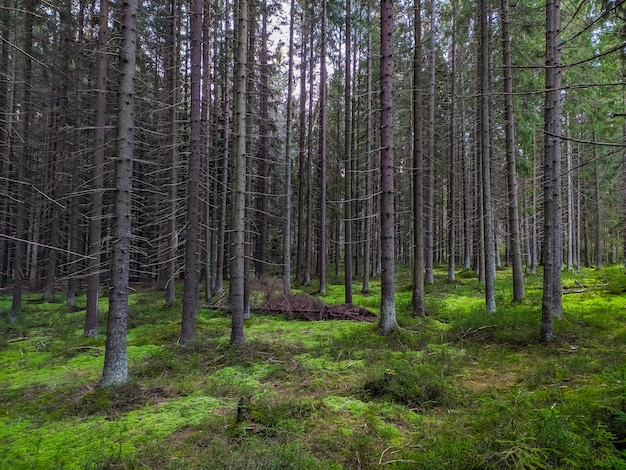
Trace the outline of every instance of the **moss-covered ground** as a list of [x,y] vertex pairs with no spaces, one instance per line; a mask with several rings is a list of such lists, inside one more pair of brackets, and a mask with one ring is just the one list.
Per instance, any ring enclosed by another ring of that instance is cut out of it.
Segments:
[[[398,272],[397,311],[400,328],[388,338],[377,335],[376,324],[344,321],[305,322],[255,315],[246,324],[246,343],[237,349],[229,346],[230,321],[223,312],[200,309],[195,342],[184,348],[176,344],[182,304],[166,307],[161,292],[139,288],[131,296],[128,343],[131,383],[118,389],[101,389],[98,385],[103,363],[107,300],[101,299],[102,327],[98,341],[82,337],[84,310],[72,311],[65,306],[60,293],[55,302],[42,302],[40,294],[28,294],[17,325],[6,322],[11,297],[0,295],[0,468],[5,469],[376,469],[532,469],[626,469],[626,275],[621,267],[610,267],[598,272],[586,269],[564,275],[564,319],[555,323],[555,342],[548,345],[538,343],[541,302],[541,277],[526,278],[527,300],[512,306],[509,270],[498,270],[496,314],[485,314],[483,289],[471,273],[462,273],[454,284],[445,283],[445,272],[437,272],[435,285],[427,286],[427,318],[411,318],[409,272]],[[355,294],[355,304],[377,311],[380,286],[374,281],[369,295]],[[331,283],[323,300],[334,304],[343,302],[343,286]]]

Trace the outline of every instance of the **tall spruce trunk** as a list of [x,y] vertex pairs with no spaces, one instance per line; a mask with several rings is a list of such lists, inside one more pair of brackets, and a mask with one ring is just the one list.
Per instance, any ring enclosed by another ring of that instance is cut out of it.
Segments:
[[[314,122],[314,109],[315,69],[312,65],[309,69],[309,87],[307,109],[308,120],[307,129],[307,169],[306,173],[307,189],[306,201],[307,207],[305,247],[306,246],[304,277],[303,286],[309,286],[311,282],[311,272],[313,256],[313,225],[314,219],[313,215],[314,197],[312,189],[313,170],[314,144],[313,134]],[[307,18],[307,28],[309,40],[309,63],[314,64],[314,49],[315,35],[311,34],[310,30],[311,18]]]
[[393,55],[394,13],[392,0],[381,0],[381,37],[380,42],[381,59],[380,68],[381,92],[380,96],[381,144],[380,162],[381,182],[380,210],[382,271],[381,278],[381,300],[379,330],[382,335],[387,335],[394,331],[397,326],[395,296],[395,269],[394,226],[395,215],[394,204],[394,158],[393,95],[393,74],[394,68]]
[[[308,29],[307,24],[306,17],[303,13],[302,18],[302,30],[300,52],[299,112],[298,162],[298,210],[297,219],[296,278],[298,282],[304,284],[305,280],[305,265],[307,253],[310,249],[306,243],[306,231],[308,211],[305,211],[305,204],[310,196],[308,189],[308,182],[306,177],[308,173],[307,162],[307,157],[306,136],[307,136],[306,125],[307,100],[306,91]],[[293,39],[292,34],[293,28],[290,28],[290,44]],[[291,14],[291,21],[293,21],[294,12],[292,9]]]
[[531,260],[530,271],[532,274],[536,274],[539,262],[538,257],[539,259],[538,234],[538,217],[539,207],[537,193],[537,167],[536,142],[536,137],[533,133],[532,143],[533,147],[532,164],[533,165],[532,172],[532,208],[533,208],[531,220],[531,235],[530,233],[531,241]]
[[544,119],[544,181],[543,185],[544,197],[544,227],[543,260],[544,269],[543,284],[542,315],[540,338],[542,342],[550,342],[553,338],[553,317],[562,318],[562,288],[561,277],[563,236],[562,232],[561,185],[561,95],[561,73],[560,0],[547,0],[546,5],[546,85]]
[[[364,230],[365,237],[364,250],[363,282],[362,293],[369,293],[370,289],[370,282],[372,235],[372,230],[371,217],[373,213],[373,201],[372,172],[373,168],[372,147],[373,131],[372,108],[373,101],[372,96],[372,57],[373,53],[372,34],[372,28],[369,26],[367,34],[366,84],[366,175],[365,182],[366,200]],[[367,4],[367,24],[371,25],[371,7],[369,1]]]
[[[599,166],[599,162],[597,154],[597,146],[593,146],[594,176],[594,207],[595,211],[594,218],[595,225],[594,230],[594,237],[596,270],[601,270],[603,266],[602,253],[602,241],[601,218],[601,190]],[[592,139],[595,143],[596,140],[596,135],[594,130]]]
[[[623,264],[626,268],[626,176],[621,183],[623,184],[622,191],[622,222],[623,252]],[[622,82],[626,84],[626,54],[622,54],[621,68]],[[626,108],[626,86],[622,86],[622,103],[625,110]],[[622,125],[622,134],[623,142],[626,142],[626,118]],[[622,164],[623,168],[626,168],[626,147],[622,151]],[[626,26],[622,25],[622,32],[626,35]]]
[[[263,0],[262,5],[261,36],[259,74],[259,131],[257,169],[256,221],[257,231],[254,262],[256,279],[262,279],[266,276],[267,260],[268,215],[270,148],[269,123],[269,96],[268,79],[269,69],[268,62],[267,1]],[[290,207],[291,199],[290,195],[291,177],[290,159],[289,155],[291,143],[291,88],[287,95],[287,131],[286,139],[290,140],[285,144],[287,156],[285,174],[289,169],[289,178],[285,180],[285,184],[289,186],[286,190],[285,200],[286,204],[286,213],[284,230],[286,231],[283,238],[286,245],[289,241],[290,223]],[[289,64],[291,64],[293,52],[290,48]],[[292,81],[288,78],[288,88],[292,86]],[[290,27],[290,35],[293,34]]]
[[32,81],[33,20],[36,0],[25,0],[24,11],[24,41],[22,50],[24,54],[23,73],[23,86],[20,115],[21,123],[21,134],[20,138],[22,143],[17,164],[17,206],[15,220],[15,234],[14,279],[12,302],[9,317],[11,323],[15,323],[21,311],[23,282],[25,278],[26,240],[28,236],[27,221],[27,207],[26,174],[28,159],[30,151],[30,116]]
[[518,195],[518,186],[516,168],[515,147],[513,93],[511,57],[509,29],[509,0],[501,0],[501,12],[503,59],[504,89],[505,119],[505,149],[507,164],[508,210],[509,241],[511,253],[513,284],[513,302],[519,302],[525,297],[524,280],[522,264]]
[[489,85],[489,23],[490,17],[487,0],[481,0],[481,20],[480,31],[481,35],[480,64],[480,128],[482,175],[482,198],[484,237],[484,250],[485,258],[484,267],[486,311],[493,314],[496,310],[494,286],[495,280],[495,246],[491,188],[490,165],[490,114]]
[[214,280],[212,271],[214,266],[213,259],[214,253],[212,240],[215,229],[214,208],[212,201],[214,190],[212,169],[213,169],[211,124],[211,99],[213,85],[211,79],[211,49],[212,45],[211,28],[211,4],[205,1],[203,20],[203,38],[202,109],[202,120],[204,156],[203,160],[204,194],[204,233],[202,274],[204,281],[204,297],[207,302],[213,297]]
[[448,217],[449,221],[448,234],[448,270],[447,279],[449,283],[455,282],[456,239],[456,137],[456,66],[456,1],[454,1],[452,8],[453,15],[452,22],[451,65],[450,115],[449,132],[449,158],[448,181]]
[[121,39],[119,56],[120,72],[118,91],[118,108],[117,139],[115,167],[115,208],[113,224],[114,235],[111,260],[112,283],[110,292],[108,322],[103,374],[101,382],[101,387],[111,387],[123,385],[128,381],[127,340],[128,294],[131,242],[131,215],[134,144],[134,120],[136,57],[137,20],[138,0],[124,0],[121,13]]
[[230,0],[225,0],[225,13],[224,50],[223,85],[223,130],[222,137],[223,151],[222,166],[220,180],[220,214],[218,227],[215,289],[217,293],[223,292],[223,284],[226,268],[225,256],[226,246],[226,234],[229,187],[228,189],[230,146],[230,128],[231,124],[230,107],[231,96],[230,73],[230,51],[231,47],[230,28]]
[[[5,38],[9,40],[0,44],[0,117],[3,121],[0,125],[0,150],[3,155],[10,155],[11,150],[12,126],[13,92],[9,85],[10,78],[14,78],[13,72],[15,68],[15,56],[9,54],[12,40],[10,31],[13,30],[13,35],[15,28],[11,27],[13,0],[4,0],[2,5],[6,8],[0,13],[2,31],[6,31]],[[0,237],[0,288],[5,288],[8,280],[9,254],[9,242],[5,237]],[[0,233],[8,234],[9,218],[9,198],[3,198],[0,208]],[[7,163],[3,157],[0,161],[0,174],[6,174],[10,171]],[[10,183],[4,179],[0,190],[9,193]]]
[[413,120],[413,204],[413,246],[412,299],[412,312],[414,316],[425,316],[424,302],[424,214],[422,132],[421,79],[422,56],[421,0],[414,0],[414,41],[413,74],[412,106]]
[[[566,143],[566,181],[567,207],[566,211],[567,223],[566,231],[567,237],[567,247],[566,252],[567,260],[566,264],[568,272],[575,269],[574,255],[575,249],[575,235],[574,219],[575,215],[574,198],[572,158],[572,148],[571,141],[569,138]],[[566,126],[568,138],[571,136],[569,123],[570,123],[569,112],[566,115]]]
[[352,285],[352,273],[353,251],[352,228],[352,157],[351,153],[352,147],[352,97],[351,88],[352,84],[351,57],[351,0],[346,0],[345,39],[345,77],[344,86],[345,90],[344,99],[344,156],[345,160],[344,217],[345,230],[344,235],[345,240],[344,269],[345,278],[344,282],[345,286],[345,304],[352,304],[353,300]]
[[326,295],[326,247],[327,241],[326,218],[326,197],[327,175],[326,161],[327,157],[327,146],[326,131],[327,123],[326,108],[327,90],[326,75],[327,33],[327,0],[323,0],[322,4],[321,45],[320,68],[320,94],[319,98],[320,114],[320,126],[319,130],[320,140],[320,205],[319,209],[320,213],[319,228],[319,247],[318,254],[319,260],[318,264],[319,278],[319,291],[321,295]]
[[232,220],[233,224],[232,231],[229,296],[230,300],[230,309],[232,317],[231,344],[238,345],[244,343],[245,289],[245,212],[246,190],[246,120],[247,60],[248,50],[247,46],[248,30],[248,0],[239,0],[237,4],[237,34],[235,87],[235,149],[233,166],[232,191]]
[[425,265],[425,283],[430,284],[434,284],[434,271],[435,227],[435,155],[436,151],[435,144],[435,108],[436,104],[435,99],[436,60],[435,33],[436,22],[435,5],[435,0],[430,0],[429,52],[428,57],[428,116],[427,139],[427,149],[426,164],[423,173],[424,188],[425,192],[424,211],[425,228],[424,235],[425,257],[424,261]]
[[192,341],[194,337],[195,324],[198,308],[199,278],[199,235],[200,213],[200,186],[202,139],[202,111],[201,94],[202,72],[202,38],[203,0],[193,0],[191,16],[191,117],[188,187],[186,244],[185,249],[185,277],[183,297],[183,306],[181,326],[180,343],[184,345]]
[[472,244],[471,229],[471,225],[472,221],[471,212],[470,190],[469,186],[470,178],[470,168],[469,153],[467,147],[465,135],[466,135],[466,118],[465,107],[461,108],[461,131],[463,136],[462,141],[461,159],[462,187],[462,200],[463,222],[463,271],[471,269]]
[[84,331],[85,337],[98,338],[98,332],[100,275],[101,263],[101,245],[104,174],[106,123],[106,96],[108,33],[109,0],[100,0],[98,43],[96,55],[96,84],[95,141],[95,146],[92,156],[91,206],[89,224],[89,237],[87,271],[87,298]]
[[[290,7],[290,15],[288,71],[288,85],[287,89],[286,118],[285,159],[285,204],[286,208],[285,213],[283,260],[284,267],[283,272],[283,284],[285,295],[289,295],[291,291],[291,222],[292,216],[291,185],[291,147],[292,107],[294,55],[294,40],[295,8],[295,0],[291,0]],[[264,42],[266,42],[265,31],[264,25]],[[304,76],[305,72],[300,72]]]
[[177,78],[179,65],[178,54],[178,41],[177,0],[172,0],[170,7],[170,27],[168,41],[168,69],[166,73],[166,77],[168,116],[168,165],[168,191],[167,212],[165,226],[165,258],[160,275],[165,287],[165,301],[170,306],[175,300],[175,279],[177,238],[176,234],[177,162],[178,158],[177,117],[177,90],[178,82]]

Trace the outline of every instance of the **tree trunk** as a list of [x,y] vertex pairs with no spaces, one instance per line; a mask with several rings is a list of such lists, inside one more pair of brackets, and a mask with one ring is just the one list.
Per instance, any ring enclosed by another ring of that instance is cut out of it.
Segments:
[[169,36],[167,69],[166,76],[168,119],[169,128],[167,138],[167,146],[169,159],[168,164],[168,196],[167,211],[164,236],[166,243],[165,258],[160,275],[164,278],[163,282],[165,287],[165,300],[168,305],[174,304],[175,297],[176,250],[177,246],[176,226],[177,170],[178,151],[177,126],[177,92],[178,82],[177,78],[179,66],[178,40],[177,0],[172,0],[170,8],[171,15]]
[[373,52],[371,18],[371,10],[370,2],[367,3],[367,46],[366,73],[367,77],[366,102],[366,173],[365,184],[366,200],[364,230],[365,237],[364,250],[363,280],[362,293],[370,293],[370,268],[372,240],[371,217],[373,213],[373,203],[374,199],[372,183],[372,173],[373,169],[372,156],[373,123],[372,116],[372,60]]
[[435,152],[435,55],[435,43],[436,39],[435,32],[436,23],[435,6],[435,0],[430,0],[429,54],[428,85],[428,125],[426,166],[423,173],[425,196],[424,212],[425,228],[424,234],[425,240],[425,282],[432,285],[434,281],[433,263],[434,264],[435,204],[435,174],[434,170]]
[[352,148],[352,93],[351,89],[352,85],[351,62],[351,17],[352,13],[350,0],[346,0],[345,47],[345,78],[344,111],[345,115],[344,128],[344,145],[345,173],[344,180],[345,184],[344,203],[344,211],[345,227],[344,240],[345,252],[344,256],[345,292],[345,304],[352,304],[353,300],[352,289],[352,271],[353,251],[352,228],[352,158],[351,154]]
[[381,89],[380,101],[381,113],[381,148],[380,155],[381,189],[380,215],[381,225],[381,249],[382,263],[381,286],[381,301],[379,331],[382,335],[387,335],[394,331],[397,326],[395,302],[395,272],[394,225],[395,214],[394,207],[394,166],[393,113],[393,72],[394,68],[393,55],[394,13],[392,0],[381,0],[381,41],[380,45],[381,57],[380,71]]
[[220,192],[221,196],[220,203],[220,219],[218,227],[217,254],[216,292],[220,294],[223,290],[223,281],[225,274],[225,264],[226,236],[228,191],[229,165],[230,143],[230,101],[231,97],[230,82],[230,27],[230,0],[225,0],[225,29],[224,52],[223,105],[223,133],[222,137],[223,149],[222,172],[220,180],[221,185]]
[[213,236],[215,229],[214,207],[212,201],[215,186],[212,182],[213,176],[212,172],[213,162],[211,148],[211,104],[212,89],[211,74],[211,4],[205,1],[203,20],[203,46],[202,121],[204,153],[203,161],[204,165],[204,219],[205,223],[204,234],[203,272],[204,276],[204,297],[207,302],[212,298],[214,284],[213,267],[214,263]]
[[125,0],[122,5],[121,18],[121,38],[119,59],[120,67],[120,76],[118,90],[118,113],[116,158],[115,162],[116,170],[115,179],[116,183],[115,210],[113,223],[114,235],[111,270],[112,274],[112,283],[109,304],[108,324],[103,374],[101,382],[101,387],[110,387],[123,385],[128,381],[127,342],[128,291],[130,264],[131,238],[131,220],[132,176],[134,153],[134,112],[135,94],[134,81],[136,70],[136,32],[138,4],[138,0]]
[[[299,129],[298,152],[298,212],[297,216],[298,234],[297,233],[296,279],[304,285],[305,279],[305,265],[307,254],[310,249],[306,242],[306,230],[307,222],[305,218],[309,216],[308,211],[305,212],[305,204],[310,196],[308,189],[308,182],[306,178],[308,171],[307,163],[306,130],[307,99],[306,94],[307,56],[308,31],[308,27],[305,14],[301,16],[303,20],[301,37],[299,102]],[[290,27],[290,46],[293,39],[292,35],[293,27]],[[293,22],[294,9],[291,9],[291,22]]]
[[105,148],[106,98],[108,31],[109,4],[108,0],[100,0],[98,39],[98,46],[96,54],[96,84],[95,139],[95,146],[92,157],[91,209],[89,223],[89,239],[87,273],[87,299],[84,330],[84,336],[92,338],[98,338],[99,297],[101,258],[101,246],[103,199]]
[[[572,174],[573,170],[572,165],[572,149],[571,140],[568,139],[566,145],[566,167],[567,173],[566,175],[567,193],[567,270],[570,271],[574,270],[574,232],[574,218],[575,214],[574,205],[574,197],[573,178]],[[569,117],[569,113],[566,114],[566,126],[568,135],[570,135]]]
[[[295,0],[291,0],[290,7],[289,51],[288,64],[288,82],[287,93],[286,116],[285,161],[285,199],[286,205],[285,216],[283,261],[284,259],[283,282],[285,295],[289,296],[291,291],[291,216],[292,212],[291,191],[291,143],[293,78],[294,58],[294,42],[295,6]],[[300,73],[305,77],[305,72],[303,69]],[[268,40],[264,37],[264,41]]]
[[494,285],[495,281],[495,245],[491,190],[490,163],[490,145],[489,78],[489,23],[490,17],[487,0],[481,0],[481,51],[480,55],[481,61],[480,86],[480,133],[482,156],[482,178],[483,198],[482,203],[483,211],[485,263],[484,264],[486,311],[493,314],[496,309]]
[[17,207],[15,219],[15,231],[14,282],[12,302],[9,318],[11,323],[15,323],[21,310],[23,282],[25,278],[25,260],[27,232],[27,208],[26,173],[30,150],[30,114],[32,79],[33,20],[36,0],[25,0],[24,11],[24,44],[22,50],[24,54],[23,75],[23,87],[20,114],[21,124],[21,137],[22,146],[17,164]]
[[[622,248],[623,264],[626,269],[626,177],[622,177],[622,230],[623,244]],[[626,57],[622,56],[621,69],[622,81],[626,84]],[[622,86],[622,100],[623,108],[626,109],[626,86]],[[622,125],[622,134],[623,142],[626,142],[626,118]],[[622,151],[622,167],[626,169],[626,147]],[[623,31],[626,32],[626,27],[623,27]]]
[[[66,305],[73,311],[76,307],[76,293],[78,280],[76,275],[78,260],[77,256],[78,250],[80,233],[79,232],[80,227],[79,220],[79,205],[78,196],[73,195],[70,204],[69,231],[68,235],[69,239],[69,246],[67,276]],[[75,182],[79,181],[78,170],[79,166],[77,161],[71,161],[73,168],[71,171],[72,177],[71,181]],[[73,193],[76,188],[72,188]]]
[[450,107],[449,140],[449,161],[448,186],[449,190],[448,201],[448,216],[449,220],[448,235],[448,272],[447,279],[449,283],[455,282],[456,237],[456,209],[455,205],[456,199],[456,96],[456,35],[456,1],[454,1],[452,7],[452,23],[451,64],[451,76]]
[[537,270],[538,262],[538,216],[539,207],[537,195],[537,166],[536,143],[536,137],[533,133],[532,143],[533,147],[532,174],[532,209],[531,245],[532,259],[530,270],[532,274],[536,274]]
[[[58,252],[60,243],[60,220],[62,215],[57,206],[53,203],[50,211],[52,216],[51,226],[50,227],[51,235],[47,269],[44,287],[44,300],[51,300],[54,296],[54,281],[56,277]],[[57,169],[54,169],[54,173],[61,172]]]
[[[311,282],[311,272],[313,256],[313,214],[314,196],[312,191],[314,142],[313,136],[314,118],[314,101],[313,101],[315,85],[315,71],[313,66],[309,67],[309,78],[308,109],[307,113],[308,117],[307,134],[307,168],[306,172],[307,190],[306,201],[307,207],[305,247],[306,245],[305,266],[303,285],[308,287]],[[310,30],[310,26],[311,21],[307,19],[307,28],[309,39],[309,63],[314,64],[314,36]]]
[[[266,276],[267,256],[266,252],[268,224],[269,160],[270,148],[269,144],[268,75],[268,56],[267,43],[268,39],[267,26],[267,1],[263,0],[262,5],[261,39],[259,73],[260,77],[259,90],[259,132],[257,170],[257,189],[256,202],[257,228],[256,245],[254,261],[256,279],[262,279]],[[286,144],[286,152],[290,152],[291,125],[291,90],[287,96],[288,102],[286,139],[290,139]],[[284,243],[289,243],[290,217],[286,217],[284,230],[289,230],[283,235]],[[286,161],[285,174],[289,170],[289,179],[285,179],[285,184],[290,186],[290,155],[286,153],[288,157]],[[290,209],[291,198],[288,190],[286,188],[286,209]],[[290,49],[289,61],[291,65],[293,50]],[[294,35],[290,27],[290,36]],[[287,86],[291,86],[291,78]]]
[[[14,77],[15,61],[14,54],[9,55],[12,39],[10,32],[16,29],[11,27],[11,20],[13,16],[13,0],[4,0],[3,5],[4,9],[0,13],[2,31],[6,32],[4,37],[9,40],[0,43],[0,116],[3,121],[0,127],[0,152],[8,157],[11,153],[13,94],[12,90],[9,86],[10,79]],[[8,278],[9,259],[9,242],[5,237],[0,237],[0,289],[6,287]],[[9,198],[4,197],[0,209],[0,233],[7,234],[9,225]],[[3,157],[0,161],[0,174],[4,175],[10,172],[8,163]],[[10,183],[4,178],[0,191],[9,194]]]
[[[595,254],[596,270],[602,270],[602,242],[601,219],[601,200],[599,166],[599,161],[597,155],[597,146],[593,146],[594,173],[594,187],[595,191],[594,198],[595,220]],[[591,139],[596,142],[596,135],[595,130]]]
[[509,235],[510,244],[513,282],[513,302],[520,302],[525,296],[524,281],[522,263],[518,200],[518,186],[516,170],[513,96],[512,73],[509,28],[509,0],[501,0],[501,12],[503,56],[504,92],[505,116],[505,150],[507,161],[507,178],[509,211],[508,215]]
[[560,0],[546,0],[546,75],[544,156],[544,232],[543,255],[544,273],[543,282],[542,317],[540,336],[542,342],[550,342],[553,338],[552,318],[562,318],[562,290],[561,279],[562,255],[561,172],[561,151],[560,147],[561,123],[561,75]]
[[237,28],[235,110],[235,123],[236,129],[233,179],[232,183],[233,193],[233,213],[232,244],[230,278],[230,309],[232,317],[231,344],[238,345],[243,343],[244,337],[245,295],[244,289],[245,279],[245,226],[246,174],[246,106],[247,72],[248,4],[247,0],[239,0],[237,6]]
[[193,340],[198,307],[199,273],[198,261],[200,208],[200,186],[202,139],[202,110],[201,95],[202,73],[202,36],[203,0],[194,0],[192,4],[191,21],[191,117],[189,167],[189,174],[187,212],[187,228],[185,252],[185,275],[180,343],[185,345]]
[[327,177],[326,160],[327,156],[326,135],[326,111],[327,85],[326,80],[327,28],[327,0],[322,0],[321,46],[320,67],[320,95],[319,99],[320,109],[320,199],[319,242],[319,249],[318,254],[319,260],[318,267],[320,280],[319,285],[319,291],[321,295],[326,295],[326,193]]
[[414,0],[414,42],[413,73],[412,107],[413,121],[413,240],[412,307],[413,316],[424,316],[424,229],[423,170],[421,100],[421,80],[422,56],[421,0]]
[[461,109],[462,143],[462,153],[461,157],[462,171],[462,200],[464,245],[463,256],[464,256],[463,267],[464,272],[471,269],[471,248],[472,244],[471,233],[472,212],[471,208],[469,184],[470,176],[469,178],[470,165],[468,152],[465,138],[466,132],[466,120],[465,107]]

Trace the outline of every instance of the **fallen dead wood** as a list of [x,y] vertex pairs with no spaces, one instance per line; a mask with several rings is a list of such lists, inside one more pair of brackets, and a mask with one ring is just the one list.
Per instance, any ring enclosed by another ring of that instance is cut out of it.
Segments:
[[[374,312],[360,306],[347,304],[331,305],[314,296],[303,292],[287,295],[282,290],[282,284],[274,282],[261,287],[262,295],[251,296],[251,311],[259,314],[282,315],[287,319],[310,321],[335,320],[365,321],[370,322],[374,321],[377,316]],[[227,310],[226,296],[222,296],[217,302],[211,305],[204,305],[203,308],[218,310]]]

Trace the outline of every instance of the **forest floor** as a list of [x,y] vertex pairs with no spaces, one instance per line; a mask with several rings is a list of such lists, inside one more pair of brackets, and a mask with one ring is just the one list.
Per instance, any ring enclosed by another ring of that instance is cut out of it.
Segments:
[[[497,313],[485,314],[483,289],[471,273],[460,273],[456,283],[446,283],[444,270],[437,271],[435,284],[427,286],[426,318],[412,318],[409,271],[398,271],[397,306],[399,329],[388,338],[377,335],[377,321],[340,320],[302,321],[276,314],[268,303],[275,289],[257,286],[252,297],[268,309],[246,321],[246,342],[241,347],[229,347],[230,320],[216,298],[199,311],[195,340],[188,348],[177,345],[182,303],[167,307],[160,292],[138,286],[130,300],[128,351],[131,383],[115,390],[98,388],[103,364],[107,299],[101,299],[102,327],[98,341],[82,337],[84,310],[72,311],[65,306],[61,292],[55,302],[44,302],[40,293],[27,294],[18,324],[7,324],[10,296],[0,294],[0,468],[5,469],[354,469],[416,469],[603,468],[626,469],[626,273],[617,265],[598,272],[590,269],[564,274],[564,320],[555,321],[555,341],[547,346],[538,342],[541,311],[541,276],[529,275],[526,280],[527,300],[511,305],[510,270],[499,270],[496,286]],[[330,283],[326,297],[312,296],[316,286],[296,297],[318,306],[342,304],[343,285]],[[354,303],[369,312],[378,312],[381,286],[373,281],[370,294],[356,294],[361,286],[355,281]],[[294,298],[281,299],[293,307]]]

